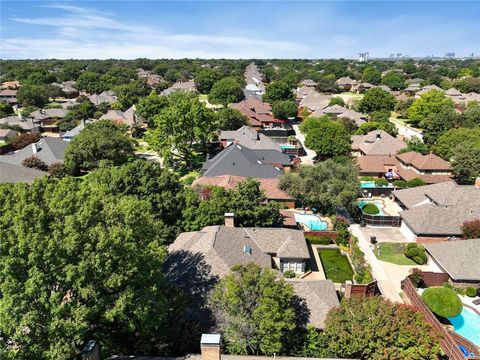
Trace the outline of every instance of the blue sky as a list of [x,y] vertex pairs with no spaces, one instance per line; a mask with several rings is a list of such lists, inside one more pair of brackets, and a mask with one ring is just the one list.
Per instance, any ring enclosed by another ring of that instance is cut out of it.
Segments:
[[369,51],[372,57],[387,56],[391,53],[401,53],[413,56],[442,55],[446,52],[455,52],[459,55],[480,54],[480,1],[305,1],[67,1],[59,2],[37,1],[0,1],[0,58],[122,58],[129,59],[141,57],[156,58],[321,58],[356,57],[358,52]]

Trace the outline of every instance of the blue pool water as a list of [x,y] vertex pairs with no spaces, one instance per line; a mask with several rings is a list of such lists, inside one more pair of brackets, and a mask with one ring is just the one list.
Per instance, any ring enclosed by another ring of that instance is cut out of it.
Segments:
[[375,215],[380,216],[384,216],[385,214],[383,210],[383,204],[381,201],[377,200],[361,200],[357,202],[357,206],[361,209],[368,203],[372,203],[376,205],[376,206],[379,210],[379,213]]
[[373,181],[362,181],[361,184],[361,188],[375,188],[375,182]]
[[478,346],[480,346],[480,315],[478,315],[473,311],[464,306],[462,312],[458,315],[456,317],[448,318],[457,333],[469,340]]
[[313,231],[317,231],[326,230],[328,226],[328,224],[324,221],[323,221],[317,216],[309,214],[303,214],[295,213],[294,216],[295,216],[295,220],[297,223],[301,223],[307,226]]

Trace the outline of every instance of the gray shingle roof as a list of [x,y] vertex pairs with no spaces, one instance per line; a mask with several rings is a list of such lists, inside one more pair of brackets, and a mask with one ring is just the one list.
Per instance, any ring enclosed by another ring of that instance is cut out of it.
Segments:
[[365,135],[352,135],[352,149],[356,150],[360,150],[366,155],[395,155],[400,150],[406,147],[405,142],[400,139],[394,137],[382,130],[374,130]]
[[251,149],[267,149],[281,151],[280,145],[271,140],[269,137],[259,133],[255,130],[248,126],[243,126],[235,131],[221,131],[219,138],[221,140],[231,140],[229,141],[237,140],[239,144],[247,147]]
[[34,123],[33,119],[28,119],[20,118],[17,116],[9,116],[0,119],[0,124],[5,125],[15,126],[19,126],[21,128],[26,131],[38,132],[38,131],[40,127],[39,125]]
[[480,255],[480,239],[471,239],[469,240],[460,240],[441,242],[442,243],[425,244],[425,247],[428,252],[436,261],[449,275],[453,280],[480,281],[480,267],[479,263]]
[[320,329],[324,328],[327,315],[330,310],[340,305],[333,282],[329,280],[306,281],[289,279],[287,282],[292,285],[298,297],[305,300],[307,306],[310,312],[308,322],[315,327]]
[[37,110],[32,112],[29,116],[30,117],[37,120],[42,120],[52,118],[58,118],[60,119],[65,117],[68,111],[69,110],[67,110],[63,108],[54,108],[50,109],[43,109]]
[[473,219],[480,218],[480,189],[473,186],[461,186],[450,181],[447,182],[407,189],[394,191],[393,194],[408,210],[399,213],[403,219],[417,235],[426,235],[459,236],[462,234],[461,227],[464,221]]
[[[0,161],[7,162],[13,164],[21,165],[22,161],[27,158],[33,155],[37,156],[40,159],[48,165],[57,162],[63,162],[64,158],[64,153],[68,144],[69,143],[59,138],[43,138],[36,143],[29,145],[11,155],[0,155]],[[35,144],[37,147],[37,152],[35,155],[32,148]]]
[[28,168],[21,165],[13,164],[5,162],[0,160],[0,183],[17,183],[21,182],[28,183],[32,183],[35,179],[46,175],[46,172],[35,169]]
[[275,154],[270,154],[265,152],[259,153],[244,146],[232,144],[214,157],[203,164],[204,176],[210,176],[231,175],[258,178],[277,178],[283,174],[282,170],[271,165],[267,161],[262,162],[261,157],[270,159],[283,157],[287,155],[277,152],[281,155]]

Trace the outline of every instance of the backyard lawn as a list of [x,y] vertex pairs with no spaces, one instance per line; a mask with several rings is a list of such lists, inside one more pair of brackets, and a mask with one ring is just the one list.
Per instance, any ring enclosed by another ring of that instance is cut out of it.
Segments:
[[[383,261],[388,262],[399,265],[417,265],[414,261],[408,258],[404,254],[405,248],[408,243],[395,243],[384,242],[376,244],[377,248],[373,251],[378,259]],[[380,255],[378,254],[380,250]]]
[[344,255],[337,249],[320,249],[319,254],[325,274],[326,278],[331,280],[335,283],[343,283],[347,280],[353,280],[353,271],[349,261],[348,257]]

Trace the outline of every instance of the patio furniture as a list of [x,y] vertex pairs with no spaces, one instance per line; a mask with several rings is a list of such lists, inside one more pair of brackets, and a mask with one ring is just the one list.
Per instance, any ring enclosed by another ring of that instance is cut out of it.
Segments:
[[480,298],[472,301],[473,304],[478,306],[479,304],[480,306]]

